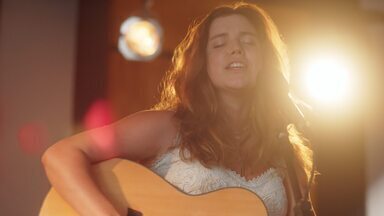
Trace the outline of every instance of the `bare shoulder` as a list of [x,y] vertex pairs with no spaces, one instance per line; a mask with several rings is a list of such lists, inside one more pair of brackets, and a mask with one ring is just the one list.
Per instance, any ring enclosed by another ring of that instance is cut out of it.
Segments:
[[178,123],[174,117],[174,112],[170,111],[161,111],[149,110],[147,111],[141,111],[128,116],[114,123],[114,127],[121,147],[121,152],[125,158],[140,160],[146,160],[155,157],[168,149],[173,143],[178,131]]
[[125,117],[117,122],[115,123],[118,125],[123,127],[126,126],[128,127],[134,125],[134,126],[139,128],[140,129],[148,129],[155,130],[168,131],[166,130],[175,131],[177,128],[177,123],[174,117],[174,112],[170,111],[160,110],[162,111],[152,110],[144,110],[146,111],[141,111]]
[[142,110],[144,111],[140,111],[126,117],[124,118],[140,118],[143,120],[149,120],[153,121],[160,120],[160,121],[165,120],[169,120],[173,119],[174,113],[173,111],[163,110]]

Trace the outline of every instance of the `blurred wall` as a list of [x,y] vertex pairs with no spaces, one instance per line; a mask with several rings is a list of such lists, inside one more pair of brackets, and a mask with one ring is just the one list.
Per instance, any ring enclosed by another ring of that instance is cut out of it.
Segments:
[[37,215],[42,200],[49,187],[40,163],[40,156],[43,149],[54,141],[71,133],[73,94],[73,80],[75,59],[77,0],[3,0],[1,9],[0,78],[0,215]]
[[374,86],[368,96],[371,101],[370,108],[367,113],[365,122],[366,128],[365,144],[366,150],[366,163],[367,191],[366,204],[367,216],[379,216],[384,215],[384,156],[384,101],[384,88],[383,84],[384,78],[384,7],[384,1],[380,0],[361,0],[361,6],[366,10],[372,13],[373,16],[367,26],[367,31],[373,49],[371,50],[374,54],[373,60],[375,73],[373,77],[371,77],[370,84]]

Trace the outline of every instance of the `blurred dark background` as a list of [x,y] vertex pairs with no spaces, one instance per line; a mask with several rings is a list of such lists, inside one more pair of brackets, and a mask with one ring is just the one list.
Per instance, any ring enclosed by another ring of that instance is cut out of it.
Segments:
[[[211,9],[221,3],[229,3],[234,1],[207,0],[203,1],[189,0],[155,0],[151,10],[164,29],[163,53],[151,62],[126,61],[117,50],[117,40],[121,23],[129,16],[143,7],[143,0],[50,0],[0,0],[1,15],[0,96],[0,215],[36,215],[49,186],[40,163],[40,157],[43,151],[57,140],[84,129],[84,117],[95,102],[102,100],[108,102],[112,111],[112,120],[116,120],[128,114],[151,107],[158,100],[160,80],[170,65],[173,50],[185,35],[187,28],[194,18],[203,16]],[[268,12],[276,23],[288,47],[292,67],[291,86],[305,99],[305,90],[299,84],[301,74],[299,68],[303,56],[311,56],[311,45],[344,49],[355,63],[358,83],[352,102],[332,108],[318,107],[313,118],[313,137],[320,175],[315,185],[314,198],[318,215],[365,215],[374,216],[384,215],[384,181],[383,136],[384,120],[382,87],[381,83],[384,79],[382,60],[384,44],[384,0],[328,0],[316,1],[294,0],[253,0]]]

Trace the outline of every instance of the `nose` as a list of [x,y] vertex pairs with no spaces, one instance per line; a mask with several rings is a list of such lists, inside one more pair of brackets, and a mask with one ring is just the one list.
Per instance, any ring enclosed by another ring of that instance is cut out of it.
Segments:
[[229,52],[227,52],[231,55],[242,55],[243,53],[243,47],[242,49],[241,44],[238,44],[240,43],[236,41],[235,43],[235,40],[229,48]]

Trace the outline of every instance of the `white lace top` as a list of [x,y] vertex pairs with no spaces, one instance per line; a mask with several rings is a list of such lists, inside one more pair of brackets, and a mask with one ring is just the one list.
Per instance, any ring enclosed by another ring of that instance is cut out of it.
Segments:
[[250,190],[256,193],[263,201],[267,209],[269,216],[281,216],[287,214],[287,198],[283,182],[283,178],[275,168],[271,168],[255,178],[248,180],[238,174],[234,171],[218,167],[209,169],[205,167],[197,161],[191,162],[185,162],[181,160],[179,153],[179,148],[176,148],[157,159],[150,167],[153,171],[178,188],[186,193],[195,195],[205,193],[225,187],[242,187]]

